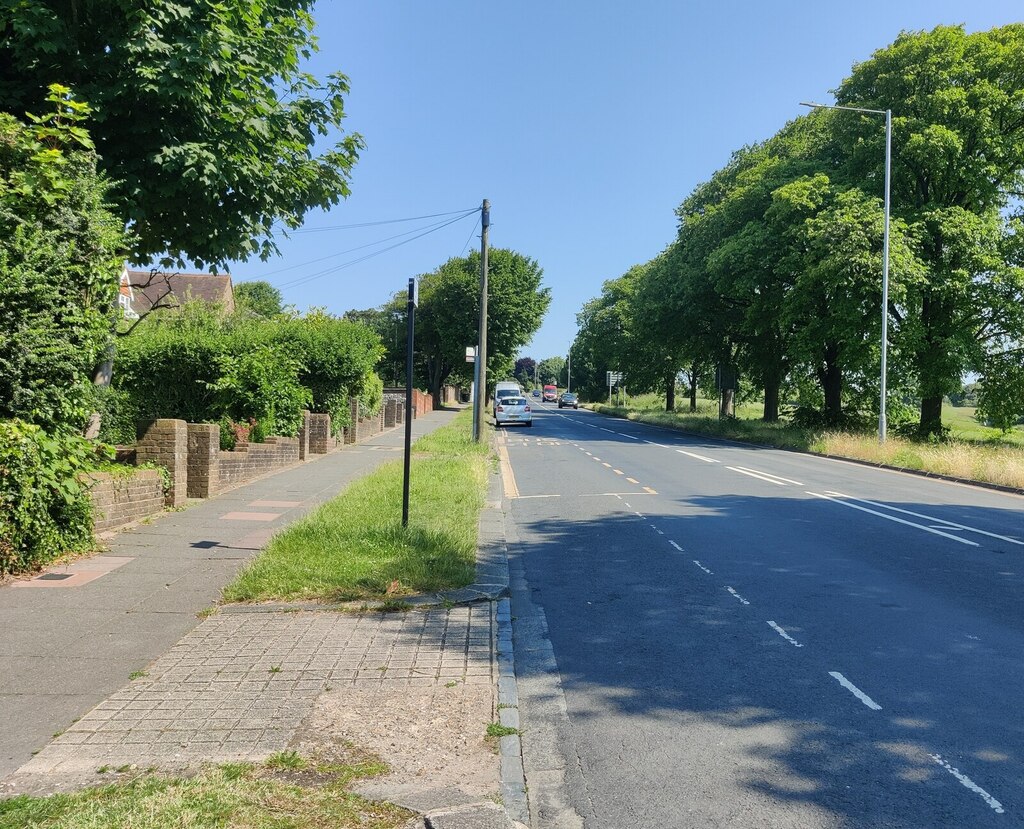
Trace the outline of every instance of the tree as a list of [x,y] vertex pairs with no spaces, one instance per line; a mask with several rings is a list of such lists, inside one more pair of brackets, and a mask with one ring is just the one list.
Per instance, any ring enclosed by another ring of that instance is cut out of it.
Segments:
[[94,107],[89,126],[100,157],[100,168],[113,181],[109,199],[132,233],[131,257],[138,262],[157,256],[183,267],[186,256],[200,266],[218,266],[256,254],[265,259],[278,251],[272,233],[276,224],[297,228],[310,208],[328,208],[349,194],[350,172],[364,143],[357,133],[342,138],[320,155],[314,154],[317,141],[342,125],[348,80],[337,72],[321,81],[302,69],[302,63],[317,48],[310,11],[315,0],[189,0],[153,0],[141,4],[132,0],[0,0],[0,101],[15,115],[39,110],[49,84],[61,82]]
[[[913,315],[914,363],[921,402],[919,429],[928,434],[940,431],[942,396],[959,388],[964,373],[977,359],[979,330],[1002,311],[995,307],[979,315],[977,311],[993,272],[978,256],[979,248],[991,250],[993,212],[1003,210],[1024,191],[1024,118],[1021,114],[1021,99],[1024,94],[1024,24],[1017,23],[968,35],[961,26],[941,26],[929,32],[907,32],[857,66],[836,92],[838,104],[893,110],[892,206],[918,240],[918,252],[928,274],[908,296],[906,311]],[[838,121],[837,144],[848,153],[850,174],[874,183],[874,193],[881,195],[884,132],[875,119],[849,117]]]
[[51,432],[77,432],[83,429],[91,412],[93,366],[110,343],[124,241],[119,221],[105,208],[107,185],[96,169],[97,160],[87,133],[79,126],[89,109],[69,97],[67,89],[55,85],[49,92],[49,113],[26,125],[8,115],[0,114],[0,363],[0,417],[24,419]]
[[559,356],[553,356],[540,361],[537,367],[537,376],[538,382],[542,385],[559,385],[559,378],[563,376],[566,362],[564,358]]
[[537,365],[535,359],[528,357],[523,357],[516,360],[513,373],[516,379],[524,389],[530,388],[534,385]]
[[237,309],[244,310],[264,318],[270,318],[282,313],[283,309],[281,292],[266,281],[252,281],[237,284],[234,288],[234,298]]
[[[441,389],[453,376],[468,382],[471,364],[465,362],[465,348],[478,341],[480,253],[473,252],[469,257],[451,259],[436,270],[423,276],[420,283],[420,304],[416,314],[416,345],[421,357],[421,365],[436,408],[441,406]],[[494,248],[489,253],[489,276],[487,370],[490,380],[512,374],[515,352],[527,343],[539,327],[550,303],[550,289],[541,287],[543,272],[535,260],[508,249]]]

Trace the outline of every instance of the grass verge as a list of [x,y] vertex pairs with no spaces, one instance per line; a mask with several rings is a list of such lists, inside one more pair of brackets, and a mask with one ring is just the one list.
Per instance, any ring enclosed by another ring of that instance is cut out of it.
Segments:
[[762,421],[742,418],[722,420],[707,415],[618,407],[595,404],[590,407],[601,413],[680,430],[734,440],[807,451],[877,463],[900,468],[1024,489],[1024,449],[1013,445],[976,443],[954,439],[936,443],[915,442],[889,435],[885,444],[879,444],[876,436],[839,432],[817,433],[782,422],[773,424]]
[[304,599],[334,601],[398,596],[461,587],[473,581],[479,516],[485,497],[489,450],[486,440],[477,445],[471,438],[471,410],[460,413],[453,422],[418,440],[412,450],[409,526],[401,527],[402,461],[391,462],[352,484],[344,493],[276,535],[264,551],[223,591],[225,602]]
[[322,764],[310,762],[300,768],[234,763],[208,767],[193,777],[169,777],[144,772],[130,779],[73,793],[39,797],[22,796],[0,801],[0,829],[106,829],[113,826],[140,829],[246,827],[250,829],[318,829],[322,827],[360,827],[364,829],[389,829],[403,825],[413,814],[392,804],[367,801],[348,790],[350,780],[384,773],[386,767],[378,761],[368,760],[354,765],[334,763]]

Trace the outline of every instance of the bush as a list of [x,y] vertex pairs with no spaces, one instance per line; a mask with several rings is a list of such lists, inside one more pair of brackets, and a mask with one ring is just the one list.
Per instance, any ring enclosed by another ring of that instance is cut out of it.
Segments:
[[17,420],[0,420],[0,575],[36,568],[66,553],[87,550],[92,542],[92,510],[87,487],[79,481],[80,474],[95,468],[97,462],[96,445],[83,438],[63,433],[47,434],[37,426]]

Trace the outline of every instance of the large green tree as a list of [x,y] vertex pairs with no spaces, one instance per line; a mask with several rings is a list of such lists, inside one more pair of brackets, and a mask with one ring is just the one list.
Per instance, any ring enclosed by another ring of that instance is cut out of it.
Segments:
[[277,251],[272,231],[276,224],[295,229],[312,207],[328,208],[349,194],[350,172],[364,143],[358,134],[347,135],[319,154],[316,144],[342,127],[347,79],[337,72],[320,81],[304,70],[303,63],[316,48],[309,0],[0,0],[0,100],[6,110],[20,117],[40,110],[49,84],[61,82],[95,110],[88,125],[99,152],[101,168],[113,182],[110,199],[132,232],[132,258],[142,262],[154,256],[181,265],[186,257],[199,265],[221,265],[256,254],[266,258]]
[[[470,256],[451,259],[436,270],[421,277],[419,290],[420,304],[416,314],[416,348],[420,355],[420,364],[436,407],[440,405],[440,389],[453,377],[467,382],[471,375],[471,367],[465,360],[465,348],[476,344],[479,318],[479,286],[480,262],[479,253],[473,252]],[[490,380],[511,376],[516,352],[528,342],[539,327],[550,304],[550,289],[542,286],[543,271],[535,260],[511,250],[496,248],[489,252],[489,273],[487,369]]]
[[[919,428],[928,434],[941,428],[942,396],[961,387],[963,373],[983,360],[977,343],[988,336],[987,327],[1002,310],[984,305],[999,295],[989,286],[997,271],[989,255],[999,234],[992,228],[996,216],[1024,192],[1024,24],[1018,23],[968,35],[960,26],[906,33],[854,69],[836,92],[839,104],[893,110],[892,210],[904,219],[919,242],[919,254],[927,274],[907,297],[905,308],[893,310],[908,317],[906,325],[914,340],[914,364],[921,403]],[[873,194],[881,194],[884,131],[876,119],[852,116],[837,120],[837,144],[849,153],[850,174],[874,185]]]

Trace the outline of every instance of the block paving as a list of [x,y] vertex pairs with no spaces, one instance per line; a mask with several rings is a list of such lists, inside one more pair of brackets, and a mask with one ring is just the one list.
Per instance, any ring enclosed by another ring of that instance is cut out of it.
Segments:
[[258,761],[286,748],[321,693],[347,686],[367,691],[462,683],[468,685],[495,684],[493,604],[486,602],[474,605],[400,613],[311,611],[265,612],[248,608],[228,608],[209,618],[185,636],[150,667],[145,676],[133,680],[83,716],[21,768],[10,782],[13,788],[35,788],[27,780],[43,778],[72,778],[126,765],[184,768],[207,762]]

